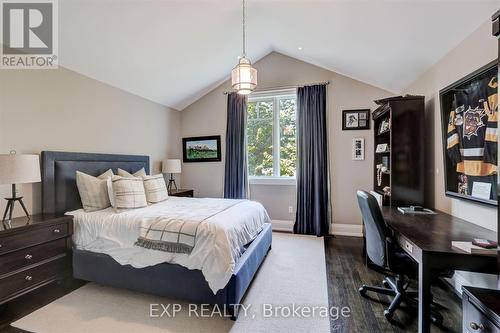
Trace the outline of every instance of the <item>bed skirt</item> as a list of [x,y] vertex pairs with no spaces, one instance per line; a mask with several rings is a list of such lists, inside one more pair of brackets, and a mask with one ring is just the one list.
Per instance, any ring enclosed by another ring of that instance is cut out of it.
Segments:
[[236,264],[235,270],[227,285],[214,295],[200,270],[191,270],[177,264],[165,263],[138,269],[128,265],[121,265],[109,255],[87,251],[73,249],[73,276],[78,279],[95,282],[104,285],[147,293],[200,304],[212,304],[225,307],[231,314],[234,320],[237,316],[237,307],[233,306],[240,303],[262,262],[271,248],[272,238],[271,223],[266,223],[260,233],[249,245]]

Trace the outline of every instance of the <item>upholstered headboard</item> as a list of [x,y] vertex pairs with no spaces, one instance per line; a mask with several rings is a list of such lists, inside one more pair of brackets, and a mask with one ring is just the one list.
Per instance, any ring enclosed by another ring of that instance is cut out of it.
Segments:
[[132,173],[144,167],[149,175],[149,156],[104,154],[44,151],[41,153],[42,167],[42,212],[48,214],[63,214],[68,211],[74,210],[82,207],[80,198],[76,184],[76,171],[80,171],[92,175],[97,176],[111,168],[116,175],[117,167]]

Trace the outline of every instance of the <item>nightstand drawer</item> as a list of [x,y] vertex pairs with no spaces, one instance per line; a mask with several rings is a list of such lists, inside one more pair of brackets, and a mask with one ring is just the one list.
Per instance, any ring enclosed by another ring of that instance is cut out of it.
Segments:
[[31,229],[11,235],[0,237],[0,255],[22,249],[68,236],[69,234],[68,223],[64,222],[65,223],[55,224],[41,228]]
[[466,295],[463,302],[463,331],[472,333],[476,332],[485,333],[500,333],[500,327],[496,326],[490,319],[473,304],[470,301]]
[[0,277],[2,275],[36,263],[67,252],[67,239],[63,238],[47,243],[31,247],[21,250],[2,255],[0,257]]
[[67,256],[51,261],[10,276],[0,279],[0,301],[4,301],[38,286],[55,280],[62,277],[63,274],[69,272],[69,261]]

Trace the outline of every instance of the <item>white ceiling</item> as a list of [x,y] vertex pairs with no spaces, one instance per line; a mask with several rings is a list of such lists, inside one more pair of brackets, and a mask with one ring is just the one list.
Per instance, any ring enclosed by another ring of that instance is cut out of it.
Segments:
[[[241,0],[60,0],[59,5],[60,62],[62,66],[159,103],[181,110],[228,78],[241,50]],[[500,0],[364,0],[343,0],[331,1],[309,0],[247,0],[248,55],[254,62],[274,50],[397,93],[408,86],[415,79],[491,16],[500,6]]]

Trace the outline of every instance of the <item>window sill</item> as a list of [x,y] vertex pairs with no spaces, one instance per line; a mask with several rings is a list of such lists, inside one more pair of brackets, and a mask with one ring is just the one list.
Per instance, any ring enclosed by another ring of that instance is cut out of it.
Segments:
[[295,186],[296,184],[296,178],[294,177],[249,177],[249,184],[252,185],[274,185]]

